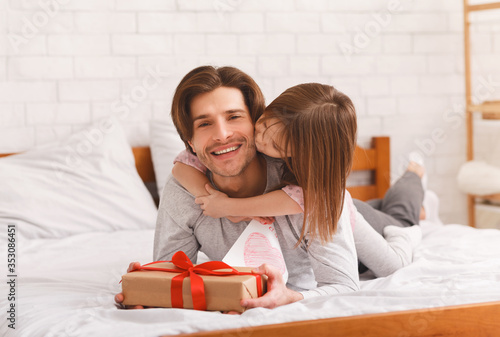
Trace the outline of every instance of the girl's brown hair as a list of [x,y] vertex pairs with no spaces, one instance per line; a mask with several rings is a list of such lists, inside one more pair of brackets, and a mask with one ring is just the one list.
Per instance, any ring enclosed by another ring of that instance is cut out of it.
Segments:
[[[308,232],[311,238],[318,237],[322,243],[331,240],[336,230],[338,221],[342,213],[347,177],[351,170],[356,141],[357,123],[355,109],[350,98],[333,87],[316,83],[306,83],[289,88],[273,101],[266,109],[264,119],[275,117],[283,124],[279,142],[284,148],[282,152],[286,167],[283,177],[283,182],[287,184],[296,184],[303,188],[304,202],[304,221],[300,241]],[[290,149],[288,158],[284,149]]]
[[190,106],[193,99],[200,94],[210,92],[220,87],[230,87],[239,89],[243,94],[246,106],[249,110],[251,119],[254,124],[264,111],[265,103],[264,97],[259,87],[256,83],[250,76],[238,69],[233,67],[222,67],[218,68],[211,66],[201,66],[190,71],[181,81],[177,87],[173,99],[171,113],[173,122],[181,138],[184,142],[188,150],[192,152],[192,150],[188,143],[193,138],[193,125],[190,113]]

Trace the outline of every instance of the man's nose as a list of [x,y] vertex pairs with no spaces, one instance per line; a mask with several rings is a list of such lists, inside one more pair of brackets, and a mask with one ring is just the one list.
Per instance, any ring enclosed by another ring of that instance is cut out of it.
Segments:
[[231,137],[233,135],[233,131],[230,125],[224,121],[221,121],[217,123],[216,133],[214,135],[214,139],[218,141],[224,141]]

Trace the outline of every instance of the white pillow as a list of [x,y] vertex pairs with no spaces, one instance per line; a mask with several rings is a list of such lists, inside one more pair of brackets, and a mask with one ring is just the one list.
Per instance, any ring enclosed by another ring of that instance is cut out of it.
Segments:
[[26,152],[0,159],[0,222],[15,223],[19,234],[28,238],[59,238],[86,232],[154,228],[156,220],[157,210],[152,198],[136,171],[133,154],[119,122],[113,117],[109,117],[84,130],[73,135],[65,141],[32,149]]
[[150,124],[150,136],[151,140],[150,145],[155,173],[156,182],[158,190],[158,195],[161,196],[163,189],[168,177],[171,173],[174,159],[181,151],[185,150],[185,146],[172,122],[166,122],[152,121]]

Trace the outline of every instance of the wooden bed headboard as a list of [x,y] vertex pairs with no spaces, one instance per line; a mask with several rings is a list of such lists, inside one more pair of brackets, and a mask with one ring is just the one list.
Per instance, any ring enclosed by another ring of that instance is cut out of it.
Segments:
[[[389,137],[374,137],[372,141],[372,148],[362,148],[358,146],[355,151],[355,155],[353,165],[353,171],[373,171],[373,181],[371,184],[359,186],[351,186],[347,188],[354,199],[367,200],[377,198],[382,198],[390,185],[390,141]],[[145,183],[155,183],[155,177],[151,154],[149,147],[133,147],[133,151],[136,161],[137,170],[140,176]]]
[[[371,184],[359,186],[350,186],[347,188],[354,199],[367,200],[377,198],[382,198],[390,185],[390,141],[389,137],[372,137],[372,148],[362,148],[358,146],[355,151],[355,155],[353,165],[353,171],[373,171],[373,181]],[[156,182],[151,152],[149,147],[133,147],[132,150],[135,158],[136,166],[139,175],[145,184],[151,184]],[[15,153],[3,153],[0,157],[8,156]]]
[[368,200],[383,197],[390,186],[390,137],[372,137],[372,148],[362,148],[358,146],[356,147],[352,171],[361,171],[368,170],[373,172],[373,181],[370,185],[354,186],[347,187],[353,198],[361,200]]

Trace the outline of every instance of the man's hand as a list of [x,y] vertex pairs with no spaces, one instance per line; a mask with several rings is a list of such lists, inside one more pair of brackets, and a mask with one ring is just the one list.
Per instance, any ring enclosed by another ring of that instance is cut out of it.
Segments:
[[[122,304],[124,300],[124,296],[123,293],[118,293],[120,294],[115,295],[115,302],[121,307],[127,309],[144,309],[144,307],[139,305],[133,306],[126,306]],[[141,266],[142,265],[138,262],[131,262],[127,270],[127,273],[140,268]]]
[[260,297],[255,299],[248,299],[240,301],[242,306],[248,308],[260,307],[271,308],[295,302],[303,299],[303,295],[298,292],[288,289],[285,284],[279,270],[275,267],[267,264],[263,264],[252,271],[254,273],[268,276],[267,285],[268,290],[267,293]]

